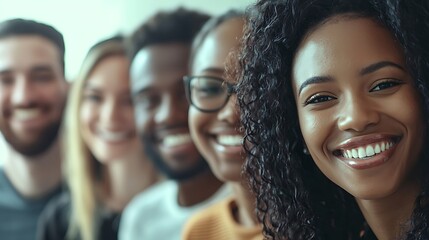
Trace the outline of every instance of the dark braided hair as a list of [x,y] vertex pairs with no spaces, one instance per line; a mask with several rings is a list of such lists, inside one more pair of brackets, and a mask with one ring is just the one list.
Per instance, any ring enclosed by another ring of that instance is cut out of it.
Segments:
[[[240,81],[238,87],[238,99],[241,111],[242,122],[245,129],[245,148],[249,157],[244,168],[257,200],[257,211],[259,220],[264,224],[264,235],[270,239],[359,239],[364,223],[364,219],[353,197],[325,177],[317,167],[309,155],[303,152],[304,142],[300,128],[291,81],[292,62],[296,51],[303,37],[314,28],[337,15],[345,15],[355,18],[367,17],[373,19],[391,32],[404,51],[408,69],[415,82],[423,101],[425,123],[428,127],[429,115],[429,1],[419,0],[414,1],[406,0],[260,0],[248,9],[248,20],[236,74]],[[403,239],[429,239],[429,221],[428,196],[429,184],[427,179],[423,179],[423,186],[410,221],[408,232],[404,234]],[[427,163],[427,154],[423,153],[422,162]]]

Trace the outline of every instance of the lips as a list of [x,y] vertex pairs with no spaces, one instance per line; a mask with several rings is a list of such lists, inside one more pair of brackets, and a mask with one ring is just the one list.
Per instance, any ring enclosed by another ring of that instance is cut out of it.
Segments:
[[341,155],[345,158],[347,158],[352,159],[350,158],[359,159],[364,159],[368,157],[371,157],[386,151],[393,147],[395,143],[391,141],[383,141],[378,143],[368,144],[368,145],[350,149],[346,149],[338,150],[340,152],[336,152],[336,155]]
[[347,164],[352,167],[358,169],[364,169],[377,166],[389,160],[394,150],[399,142],[401,138],[397,136],[383,136],[379,135],[375,137],[363,137],[348,140],[348,141],[332,152],[334,155],[339,158]]

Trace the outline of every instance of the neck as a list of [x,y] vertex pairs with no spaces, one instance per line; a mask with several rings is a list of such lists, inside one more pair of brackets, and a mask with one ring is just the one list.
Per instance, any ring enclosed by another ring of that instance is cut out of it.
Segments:
[[19,194],[26,198],[33,199],[40,198],[48,194],[58,187],[62,178],[61,173],[60,144],[58,139],[43,153],[33,157],[25,156],[14,150],[11,146],[7,145],[6,149],[7,155],[4,162],[4,170],[6,175]]
[[234,198],[237,205],[238,211],[235,217],[239,224],[247,227],[252,227],[258,224],[255,211],[255,203],[254,198],[251,193],[250,190],[241,183],[237,182],[233,182],[235,183],[231,183],[234,194]]
[[126,159],[115,159],[106,165],[103,173],[105,181],[103,181],[103,193],[101,193],[102,202],[107,208],[115,212],[121,212],[134,196],[141,192],[159,180],[159,175],[149,160],[144,155],[140,154],[138,156],[134,156]]
[[188,180],[179,182],[178,187],[178,201],[180,206],[192,206],[201,202],[211,197],[223,184],[222,182],[217,179],[209,169]]
[[404,230],[407,230],[408,225],[406,225],[411,216],[416,198],[420,191],[420,186],[415,181],[411,181],[407,184],[404,184],[397,192],[383,199],[367,200],[357,199],[357,202],[367,222],[379,240],[384,240],[397,239],[400,237]]

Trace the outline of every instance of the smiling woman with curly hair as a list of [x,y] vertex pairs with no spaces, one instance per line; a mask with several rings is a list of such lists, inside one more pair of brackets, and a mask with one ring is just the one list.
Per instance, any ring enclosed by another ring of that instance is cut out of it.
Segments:
[[257,199],[258,218],[263,222],[265,236],[274,239],[429,239],[428,155],[424,148],[428,135],[429,97],[429,5],[428,1],[382,0],[260,0],[251,9],[237,72],[239,78],[238,97],[245,132],[246,150],[249,156],[245,169]]

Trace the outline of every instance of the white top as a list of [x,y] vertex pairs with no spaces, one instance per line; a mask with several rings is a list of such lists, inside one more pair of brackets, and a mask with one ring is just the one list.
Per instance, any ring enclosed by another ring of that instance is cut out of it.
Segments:
[[225,184],[214,194],[208,199],[195,205],[187,207],[179,206],[178,201],[178,187],[177,182],[169,180],[159,183],[136,196],[125,209],[121,218],[119,233],[119,240],[180,240],[183,228],[188,219],[196,212],[222,200],[231,195],[231,189]]

